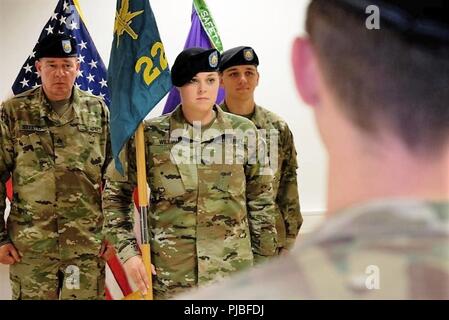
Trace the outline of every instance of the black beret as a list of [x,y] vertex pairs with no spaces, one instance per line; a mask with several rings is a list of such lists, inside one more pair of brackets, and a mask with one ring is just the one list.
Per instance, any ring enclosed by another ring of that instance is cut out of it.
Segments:
[[228,50],[223,53],[219,69],[221,72],[230,67],[240,65],[253,65],[258,66],[259,64],[258,56],[252,48],[247,46],[240,46]]
[[77,57],[77,45],[76,40],[72,38],[65,34],[50,34],[44,38],[38,43],[36,53],[36,59],[39,59],[45,57],[61,58],[70,57]]
[[379,7],[380,19],[393,28],[404,34],[414,41],[420,41],[428,43],[433,42],[438,42],[449,43],[449,1],[445,0],[423,0],[419,1],[405,0],[337,0],[338,3],[352,10],[368,17],[366,10],[368,6],[373,5]]
[[220,56],[219,52],[215,49],[207,49],[196,47],[183,50],[177,57],[171,69],[171,77],[173,85],[177,87],[181,87],[192,79],[198,72],[213,72],[218,71]]

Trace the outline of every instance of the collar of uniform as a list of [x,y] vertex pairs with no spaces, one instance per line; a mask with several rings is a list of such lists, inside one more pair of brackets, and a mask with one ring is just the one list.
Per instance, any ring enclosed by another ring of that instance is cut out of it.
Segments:
[[[439,233],[447,235],[449,224],[449,200],[437,201],[406,198],[387,198],[383,199],[372,200],[366,203],[358,204],[336,211],[328,218],[325,224],[321,225],[307,241],[304,245],[311,242],[320,242],[337,243],[337,241],[350,241],[353,239],[378,239],[381,237],[406,235],[433,234]],[[383,223],[387,221],[390,223]]]
[[[176,107],[176,108],[172,113],[170,120],[170,132],[177,129],[181,129],[182,133],[181,137],[191,141],[191,131],[192,125],[187,122],[182,112],[181,104]],[[216,113],[216,118],[211,126],[207,130],[211,130],[209,131],[214,134],[208,135],[209,141],[219,136],[223,135],[226,129],[232,130],[232,125],[229,120],[227,120],[223,111],[219,106],[215,104],[213,108]],[[216,129],[212,131],[211,129]],[[201,136],[198,138],[201,139]]]
[[[260,108],[256,103],[255,105],[254,112],[249,116],[242,116],[250,120],[255,124],[258,129],[260,129],[262,126],[263,121],[265,121],[264,117],[261,113]],[[226,112],[231,113],[233,112],[230,112],[228,107],[225,101],[222,101],[224,102],[220,105],[223,111]]]
[[224,139],[231,139],[235,136],[235,132],[231,121],[225,111],[223,111],[221,107],[215,104],[214,109],[216,113],[216,118],[212,125],[207,129],[205,130],[205,134],[203,134],[203,142],[210,142],[214,140],[219,137],[221,137]]
[[258,129],[266,128],[266,122],[268,122],[268,118],[266,116],[262,111],[262,110],[260,106],[256,104],[255,107],[254,112],[251,118],[252,121]]
[[216,105],[215,104],[214,109],[216,112],[216,119],[217,125],[219,125],[222,130],[226,130],[227,129],[232,130],[233,128],[231,122],[225,117],[225,113],[220,106]]
[[69,116],[66,118],[61,119],[57,114],[52,108],[49,102],[44,93],[42,86],[40,86],[38,94],[38,100],[40,103],[40,113],[41,119],[47,118],[53,122],[59,125],[63,125],[71,121],[75,118],[80,119],[79,111],[74,106],[79,104],[80,98],[79,100],[79,96],[78,89],[75,87],[73,88],[72,93],[70,107],[74,112],[71,112]]
[[185,119],[182,112],[181,104],[179,104],[171,114],[170,119],[170,133],[175,130],[181,130],[182,134],[177,136],[177,137],[188,140],[186,141],[188,141],[192,138],[190,136],[189,125]]
[[78,118],[78,122],[81,118],[80,109],[75,106],[80,106],[80,89],[79,89],[74,86],[72,92],[72,99],[71,106],[74,111],[74,113],[73,113],[76,117],[77,120]]

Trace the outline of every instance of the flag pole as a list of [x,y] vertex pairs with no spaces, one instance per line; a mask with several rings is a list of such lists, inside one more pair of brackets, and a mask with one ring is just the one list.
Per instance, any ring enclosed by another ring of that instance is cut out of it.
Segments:
[[78,0],[73,0],[75,7],[76,8],[81,19],[85,24],[85,21],[83,13],[80,6],[78,2]]
[[149,300],[153,300],[152,276],[151,267],[151,255],[148,225],[148,197],[146,176],[144,130],[143,123],[140,123],[135,133],[136,156],[137,176],[137,185],[139,208],[141,239],[141,248],[142,258],[147,275],[148,275],[149,287],[145,296],[139,291],[133,292],[123,298],[125,300]]
[[143,296],[145,300],[153,300],[152,278],[151,265],[151,256],[148,225],[148,194],[146,174],[144,132],[143,124],[141,122],[135,133],[136,149],[137,180],[138,195],[139,201],[140,224],[141,234],[141,250],[144,266],[149,279],[149,288],[146,295]]

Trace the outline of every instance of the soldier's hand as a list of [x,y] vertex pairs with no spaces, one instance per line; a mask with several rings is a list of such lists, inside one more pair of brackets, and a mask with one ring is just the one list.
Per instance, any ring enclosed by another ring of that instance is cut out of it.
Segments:
[[17,262],[20,262],[20,257],[18,252],[12,243],[8,243],[3,245],[0,248],[0,263],[5,264],[11,265]]
[[100,257],[107,261],[113,256],[115,251],[113,246],[106,241],[103,241],[100,251],[99,256]]
[[[138,287],[141,292],[145,295],[150,286],[149,282],[149,278],[146,272],[144,264],[140,255],[137,255],[127,260],[124,264],[124,268],[127,274],[132,278],[134,282]],[[154,275],[156,274],[155,269],[153,265],[151,265],[152,271]]]

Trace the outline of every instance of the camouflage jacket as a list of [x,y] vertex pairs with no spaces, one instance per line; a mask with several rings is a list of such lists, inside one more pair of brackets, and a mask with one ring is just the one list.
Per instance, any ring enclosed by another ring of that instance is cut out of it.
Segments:
[[[257,139],[257,131],[251,122],[241,117],[225,113],[216,105],[216,118],[208,129],[197,134],[184,118],[180,106],[171,114],[149,120],[145,125],[146,167],[150,192],[150,211],[149,220],[152,258],[157,274],[153,283],[155,299],[164,298],[198,284],[202,284],[253,265],[253,255],[272,256],[276,250],[276,234],[272,193],[272,175],[260,175],[260,163],[251,163],[256,150],[245,145],[243,156],[239,164],[231,153],[230,163],[223,163],[224,153],[233,151],[236,140],[231,130],[247,130]],[[132,213],[131,194],[136,182],[135,153],[133,145],[128,143],[127,156],[123,156],[127,172],[121,183],[118,173],[111,167],[111,178],[108,177],[104,193],[105,231],[116,247],[120,258],[124,261],[138,253],[131,220]],[[253,141],[264,144],[263,140]],[[227,142],[231,148],[225,148]]]
[[306,240],[301,242],[288,256],[280,258],[248,273],[244,273],[225,283],[179,297],[181,299],[449,299],[449,202],[425,202],[409,200],[392,200],[377,202],[336,213],[332,216]]
[[[70,259],[85,254],[98,254],[101,243],[102,216],[100,191],[104,172],[110,159],[109,130],[109,113],[103,101],[99,98],[77,89],[73,88],[72,101],[67,113],[61,117],[53,111],[43,92],[42,87],[38,87],[17,96],[3,103],[0,116],[0,174],[2,179],[0,201],[0,211],[2,215],[0,222],[0,243],[12,242],[21,253],[48,257],[58,259]],[[14,193],[6,230],[3,218],[5,207],[5,189],[4,182],[12,175]]]
[[[291,249],[295,243],[299,231],[303,221],[300,209],[297,178],[297,155],[292,134],[286,122],[277,115],[257,105],[256,104],[254,113],[248,118],[254,123],[262,137],[265,139],[268,147],[268,155],[270,163],[274,170],[273,191],[276,207],[276,225],[278,236],[278,248],[284,248]],[[229,112],[228,108],[224,102],[221,106],[224,111]]]

